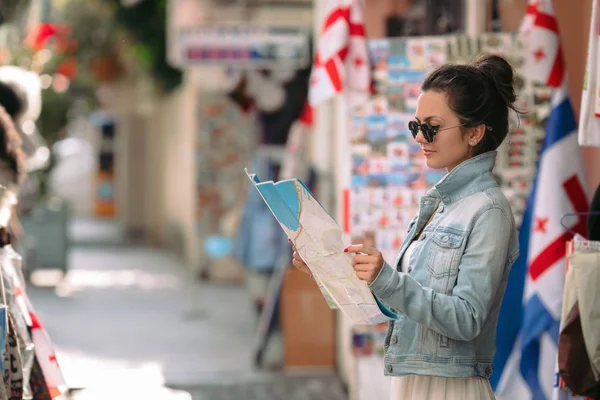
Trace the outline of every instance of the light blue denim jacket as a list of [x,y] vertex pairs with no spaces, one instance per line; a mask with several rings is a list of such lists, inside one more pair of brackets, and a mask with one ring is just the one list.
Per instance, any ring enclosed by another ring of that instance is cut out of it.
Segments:
[[[428,375],[448,377],[491,377],[498,317],[510,269],[519,252],[517,232],[510,205],[492,175],[496,152],[488,152],[465,161],[451,171],[421,199],[419,213],[409,225],[408,232],[393,267],[386,263],[370,287],[376,297],[398,315],[398,319],[390,322],[385,342],[385,375]],[[406,249],[413,239],[418,240],[410,256],[409,273],[398,272],[400,261]],[[435,216],[419,237],[415,237],[435,210]]]

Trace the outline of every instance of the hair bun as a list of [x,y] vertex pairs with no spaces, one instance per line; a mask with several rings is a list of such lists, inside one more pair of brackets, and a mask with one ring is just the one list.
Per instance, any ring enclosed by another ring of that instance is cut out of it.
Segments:
[[514,88],[514,71],[511,65],[502,57],[495,55],[483,55],[474,60],[470,65],[475,68],[491,82],[500,96],[508,107],[513,108],[513,104],[516,100],[516,96]]

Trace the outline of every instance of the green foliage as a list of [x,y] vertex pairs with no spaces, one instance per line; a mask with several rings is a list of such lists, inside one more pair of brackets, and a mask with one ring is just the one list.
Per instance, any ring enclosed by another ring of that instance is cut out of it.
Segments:
[[74,101],[68,93],[64,92],[62,93],[49,89],[42,91],[42,102],[43,106],[41,110],[41,115],[37,122],[38,127],[40,132],[48,142],[51,145],[61,138],[62,132],[68,122],[68,114]]
[[142,65],[146,67],[150,73],[157,81],[159,88],[165,91],[169,91],[175,88],[181,83],[182,75],[180,71],[171,67],[166,61],[167,7],[166,0],[144,0],[134,6],[126,7],[121,5],[119,0],[102,0],[114,8],[114,17],[116,22],[128,32],[135,42],[131,47],[132,52]]
[[69,26],[71,30],[71,37],[79,43],[74,53],[78,60],[78,64],[84,67],[89,67],[91,63],[96,57],[114,53],[116,48],[116,36],[114,32],[117,26],[112,17],[110,8],[105,6],[100,0],[69,0],[63,9],[57,14],[58,23],[63,23]]

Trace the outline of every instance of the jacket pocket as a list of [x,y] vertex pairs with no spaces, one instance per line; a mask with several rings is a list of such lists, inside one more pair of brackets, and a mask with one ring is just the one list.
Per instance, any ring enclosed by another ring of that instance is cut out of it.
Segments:
[[430,276],[430,284],[431,288],[437,291],[445,293],[448,289],[448,283],[451,277],[456,275],[462,253],[463,243],[465,239],[465,234],[452,230],[443,229],[433,232],[431,238],[431,243],[427,265]]
[[444,335],[440,334],[439,335],[439,347],[443,349],[446,349],[451,347],[450,344],[450,338]]

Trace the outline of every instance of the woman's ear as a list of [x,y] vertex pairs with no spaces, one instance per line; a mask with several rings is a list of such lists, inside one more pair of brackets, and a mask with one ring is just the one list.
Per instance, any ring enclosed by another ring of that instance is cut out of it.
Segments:
[[475,146],[480,143],[483,138],[485,134],[486,129],[486,125],[485,124],[481,124],[477,126],[470,129],[469,135],[468,140],[469,138],[469,145],[471,146]]

